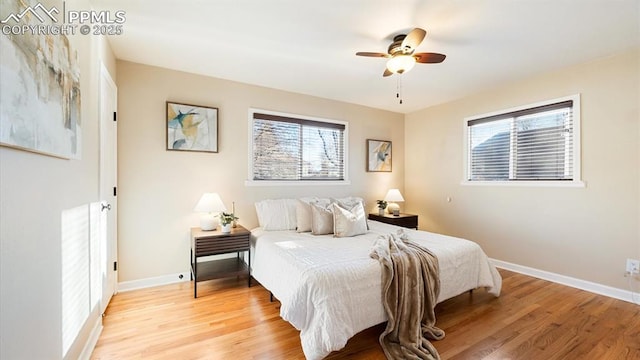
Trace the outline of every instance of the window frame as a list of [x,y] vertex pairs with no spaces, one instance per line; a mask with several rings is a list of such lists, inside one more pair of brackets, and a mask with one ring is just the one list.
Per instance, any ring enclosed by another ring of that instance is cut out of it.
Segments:
[[[460,185],[481,186],[514,186],[537,187],[586,187],[585,183],[582,181],[581,164],[581,112],[580,93],[568,96],[539,102],[501,110],[489,113],[471,116],[463,119],[463,178]],[[470,180],[469,167],[469,123],[482,119],[501,116],[509,113],[520,112],[564,102],[573,101],[573,123],[573,180],[567,180],[490,180]]]
[[[349,158],[348,154],[349,148],[349,123],[345,121],[294,114],[255,108],[249,108],[248,115],[248,171],[247,180],[245,180],[245,186],[325,186],[350,185],[349,174]],[[253,179],[253,145],[254,113],[258,113],[313,122],[319,122],[344,126],[343,137],[343,180],[333,180],[329,179],[321,180],[257,180]]]

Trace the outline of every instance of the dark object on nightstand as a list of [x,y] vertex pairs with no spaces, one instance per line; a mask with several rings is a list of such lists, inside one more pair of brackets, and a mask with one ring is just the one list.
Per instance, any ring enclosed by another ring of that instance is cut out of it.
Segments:
[[[251,287],[251,275],[249,266],[250,260],[250,231],[239,225],[232,229],[230,233],[223,233],[220,231],[221,225],[218,229],[211,231],[204,231],[197,227],[191,228],[191,254],[190,258],[191,270],[191,280],[194,280],[194,298],[197,298],[197,282],[221,278],[248,274],[248,286]],[[201,262],[196,261],[199,257],[206,256],[233,253],[238,253],[235,258],[213,260]],[[244,259],[240,259],[240,252],[248,252],[248,260],[245,264]]]
[[368,219],[394,225],[401,226],[401,227],[417,229],[418,227],[418,215],[406,214],[402,213],[396,216],[390,214],[380,215],[371,213],[368,215]]

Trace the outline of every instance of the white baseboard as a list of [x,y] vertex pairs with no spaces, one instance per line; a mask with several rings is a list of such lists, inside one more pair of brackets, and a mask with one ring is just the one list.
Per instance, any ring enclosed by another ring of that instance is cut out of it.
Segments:
[[79,357],[80,360],[89,360],[94,349],[99,339],[99,337],[103,328],[102,323],[102,318],[103,317],[99,316],[96,321],[89,337]]
[[[494,259],[489,259],[496,267],[564,285],[617,299],[636,304],[640,304],[640,293],[634,292],[571,277],[550,272]],[[118,291],[123,292],[181,282],[190,281],[190,271],[162,276],[118,283]]]
[[[181,282],[190,281],[190,269],[184,272],[156,277],[122,282],[118,283],[118,292],[123,292],[140,289],[164,285]],[[234,258],[237,256],[236,253],[215,255],[204,257],[199,257],[199,262],[218,259]]]
[[123,292],[152,287],[164,285],[181,282],[186,282],[190,281],[190,271],[179,273],[144,279],[129,281],[122,282],[118,283],[118,292]]
[[630,291],[612,287],[563,275],[558,274],[524,266],[503,261],[494,259],[490,259],[496,267],[545,280],[583,290],[640,305],[640,293]]

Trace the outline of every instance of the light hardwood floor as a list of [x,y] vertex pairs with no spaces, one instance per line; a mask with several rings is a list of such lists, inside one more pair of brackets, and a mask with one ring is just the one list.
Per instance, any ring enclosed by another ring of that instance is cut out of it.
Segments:
[[[640,359],[640,306],[507,271],[500,270],[503,280],[502,296],[495,298],[481,289],[448,300],[436,306],[437,325],[447,333],[445,339],[433,343],[443,359]],[[182,283],[122,293],[115,295],[104,316],[104,328],[91,359],[304,359],[297,330],[279,317],[279,302],[269,302],[269,292],[259,285],[247,288],[245,278],[198,283],[199,298],[193,299],[192,283]],[[328,359],[385,359],[377,339],[385,327],[378,325],[360,333],[350,340],[343,350],[331,354]]]

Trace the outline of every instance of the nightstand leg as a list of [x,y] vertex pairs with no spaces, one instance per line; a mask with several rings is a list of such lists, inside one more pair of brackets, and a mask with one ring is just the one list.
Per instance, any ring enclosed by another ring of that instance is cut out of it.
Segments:
[[194,279],[193,274],[193,265],[192,267],[193,261],[193,250],[190,250],[190,280],[192,280]]
[[248,268],[248,287],[251,287],[251,259],[250,250],[247,251],[248,256],[248,260],[247,264]]
[[194,259],[193,265],[194,273],[194,298],[197,298],[197,259]]

